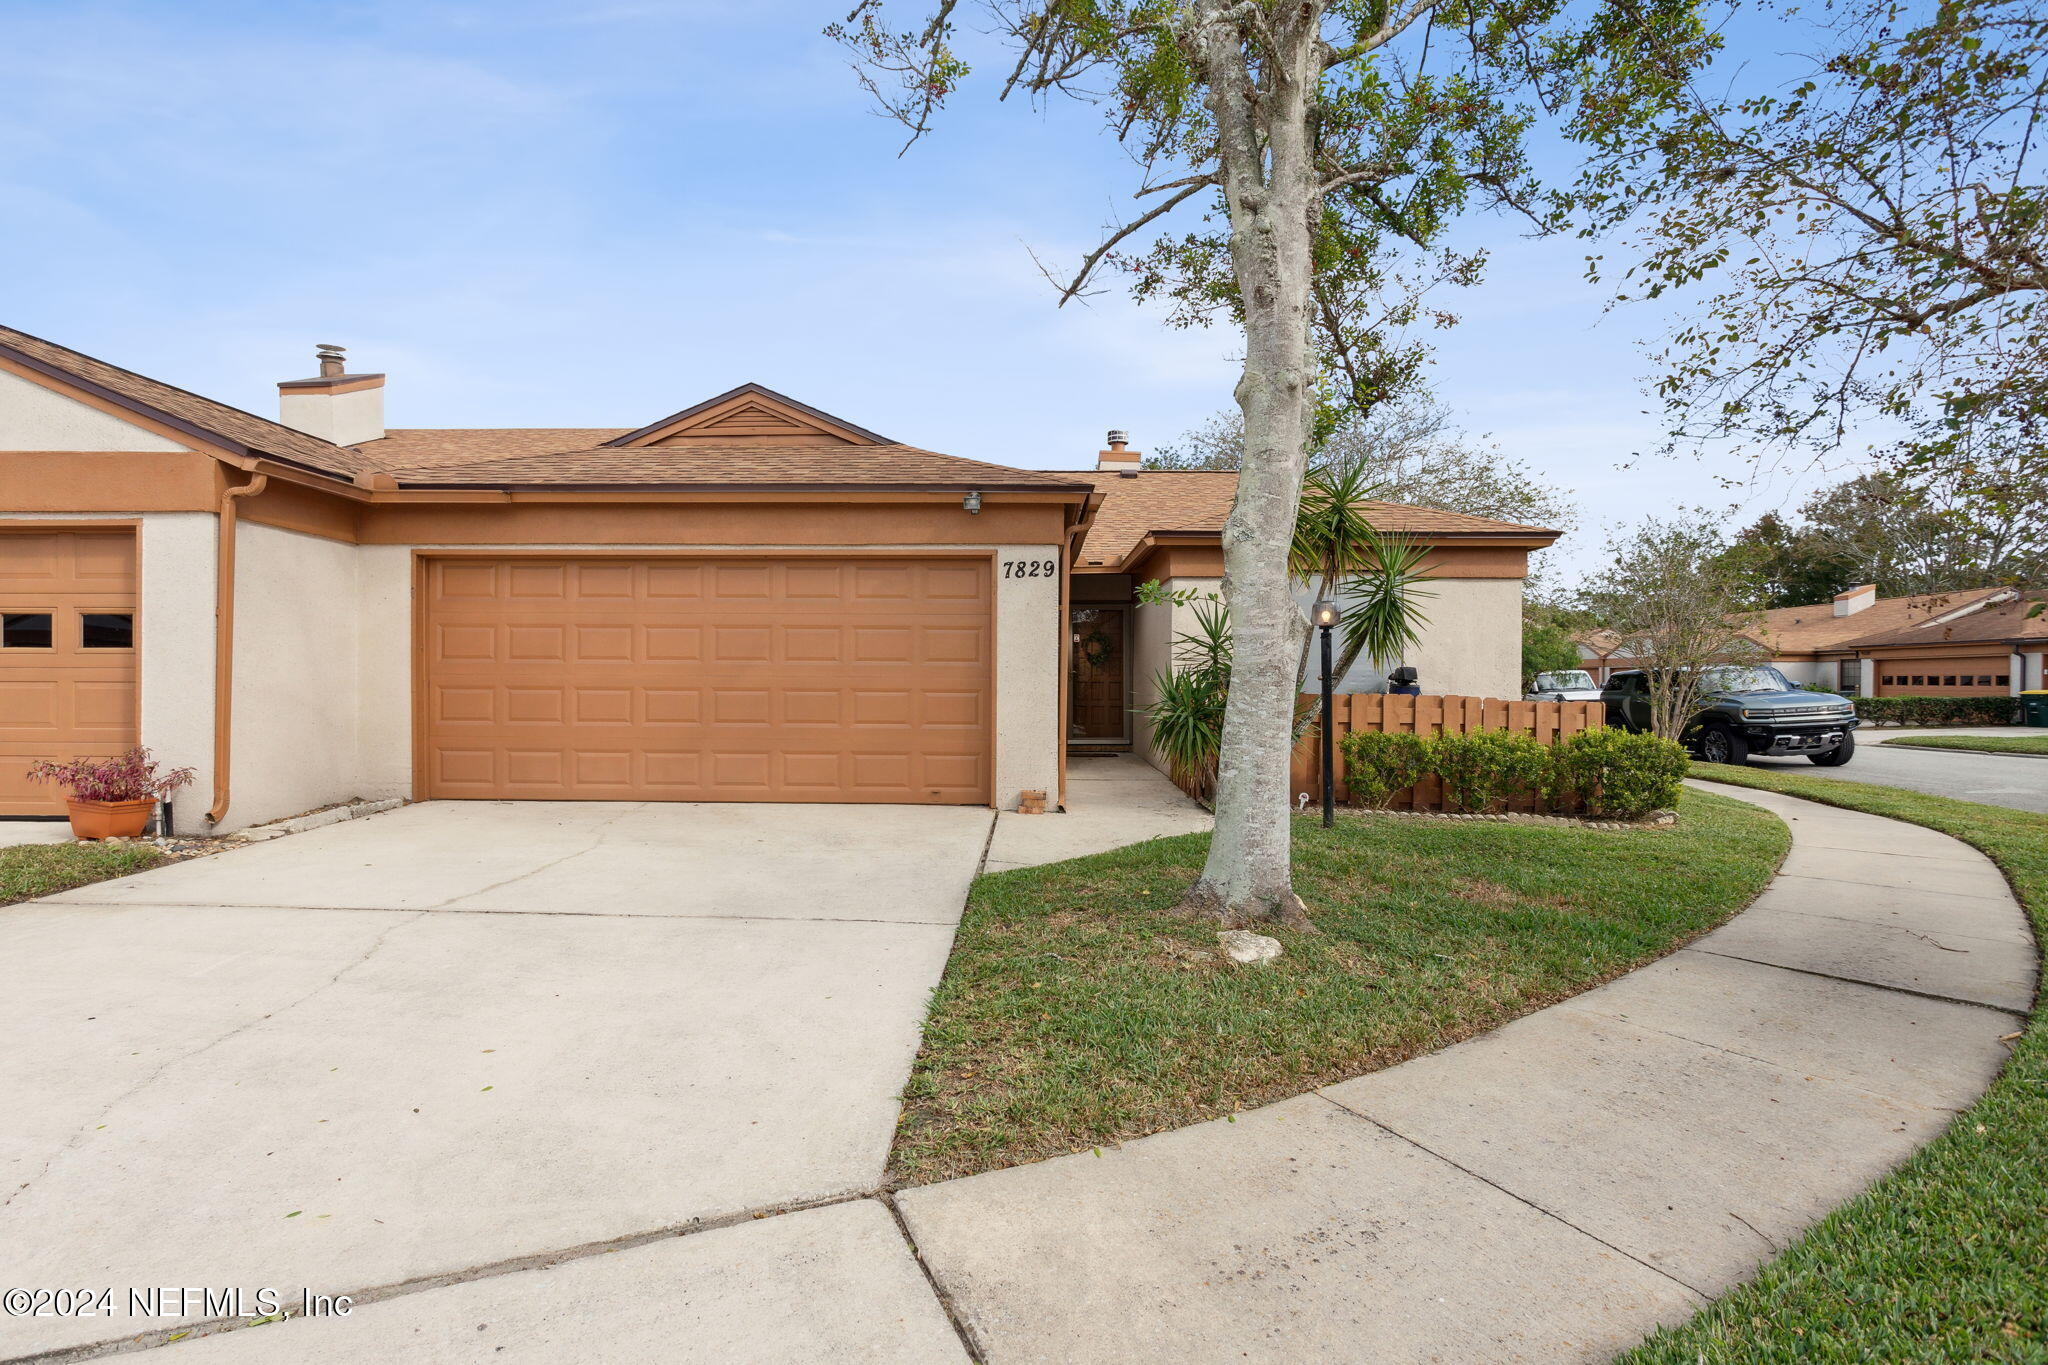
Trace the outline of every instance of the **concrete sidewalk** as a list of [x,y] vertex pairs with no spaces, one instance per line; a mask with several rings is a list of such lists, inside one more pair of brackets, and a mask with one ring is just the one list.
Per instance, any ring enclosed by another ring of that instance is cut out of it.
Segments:
[[1206,831],[1214,827],[1213,815],[1147,762],[1129,753],[1069,759],[1065,811],[1041,815],[999,814],[983,868],[987,873],[1083,857],[1159,837]]
[[945,1360],[1036,1361],[1586,1361],[1607,1359],[1660,1324],[1681,1321],[1939,1132],[1995,1075],[2032,992],[2035,951],[2022,914],[1987,861],[1934,831],[1758,792],[1728,791],[1784,815],[1794,830],[1793,859],[1756,905],[1693,945],[1603,987],[1428,1057],[1254,1111],[1104,1150],[898,1193],[862,1196],[695,1232],[560,1249],[439,1283],[386,1285],[345,1319],[302,1320],[184,1341],[173,1361],[434,1362]]
[[[1604,1359],[1729,1289],[1811,1224],[1936,1135],[1994,1076],[2031,995],[2035,955],[2022,912],[1981,854],[1932,831],[1762,793],[1728,792],[1782,814],[1794,829],[1794,861],[1752,908],[1695,945],[1601,988],[1434,1055],[1237,1117],[1076,1156],[904,1192],[898,1201],[919,1250],[989,1359],[997,1361],[1560,1361]],[[1930,871],[1957,889],[1932,890]]]

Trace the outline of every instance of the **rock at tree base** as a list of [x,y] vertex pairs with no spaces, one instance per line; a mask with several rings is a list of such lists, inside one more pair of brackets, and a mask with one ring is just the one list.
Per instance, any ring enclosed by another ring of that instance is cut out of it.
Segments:
[[1218,934],[1218,940],[1230,960],[1239,965],[1253,965],[1272,961],[1282,955],[1282,946],[1277,939],[1240,929],[1223,931]]

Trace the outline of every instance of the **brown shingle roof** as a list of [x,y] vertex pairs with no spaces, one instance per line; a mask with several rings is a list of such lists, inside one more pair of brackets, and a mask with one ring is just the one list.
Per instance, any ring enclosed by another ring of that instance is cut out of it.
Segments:
[[[2022,593],[2010,600],[1992,603],[1948,621],[1928,619],[1917,625],[1868,633],[1849,642],[1852,647],[1863,649],[1882,647],[1886,645],[2048,640],[2048,615],[2028,616],[2036,601],[2032,594]],[[1979,600],[2006,590],[1994,589],[1963,595]],[[1927,613],[1936,618],[1964,604],[1953,601],[1950,606]],[[1856,620],[1868,615],[1874,607],[1849,619]]]
[[878,486],[959,488],[1027,488],[1080,491],[1085,485],[1068,478],[959,458],[904,445],[836,446],[700,443],[674,447],[606,447],[517,455],[393,471],[403,486],[808,486],[821,488]]
[[0,348],[33,365],[79,382],[119,403],[134,403],[176,424],[193,428],[245,453],[268,455],[346,479],[374,467],[359,453],[244,411],[134,373],[13,328],[0,326]]
[[1765,613],[1763,640],[1777,653],[1798,653],[1856,647],[1877,639],[1893,644],[1895,637],[1919,627],[1934,618],[1979,603],[2004,590],[1999,588],[1985,588],[1960,592],[1880,599],[1853,615],[1836,617],[1830,601],[1808,606],[1773,609]]
[[362,443],[353,448],[381,469],[403,479],[406,473],[509,457],[592,449],[605,444],[629,429],[613,428],[467,429],[391,429],[379,440]]
[[[1105,495],[1081,550],[1082,565],[1105,566],[1119,563],[1149,533],[1178,531],[1221,531],[1235,497],[1237,474],[1231,471],[1150,470],[1128,475],[1114,471],[1055,471],[1066,477],[1090,483]],[[1425,538],[1468,535],[1556,536],[1555,531],[1442,510],[1388,502],[1368,503],[1373,524],[1383,532]]]

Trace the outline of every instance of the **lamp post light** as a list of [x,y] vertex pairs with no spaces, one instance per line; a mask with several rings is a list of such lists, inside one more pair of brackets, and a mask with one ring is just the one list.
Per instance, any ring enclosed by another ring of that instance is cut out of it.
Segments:
[[1334,826],[1334,789],[1333,670],[1332,631],[1342,618],[1341,608],[1332,600],[1318,600],[1312,608],[1312,622],[1319,629],[1321,640],[1321,786],[1323,826],[1329,828]]

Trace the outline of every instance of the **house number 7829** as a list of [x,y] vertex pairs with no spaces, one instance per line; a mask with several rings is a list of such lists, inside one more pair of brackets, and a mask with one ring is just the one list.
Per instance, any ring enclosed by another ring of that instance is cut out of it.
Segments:
[[1058,576],[1058,559],[1047,559],[1017,560],[1007,561],[1002,564],[1003,578],[1050,578]]

